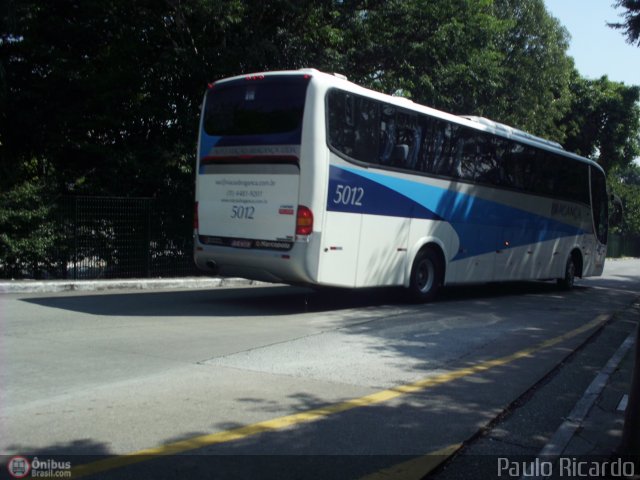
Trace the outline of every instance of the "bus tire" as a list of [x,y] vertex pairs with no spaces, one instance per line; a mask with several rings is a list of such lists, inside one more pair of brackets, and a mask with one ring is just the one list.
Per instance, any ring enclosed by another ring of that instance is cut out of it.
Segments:
[[567,260],[565,268],[564,277],[557,280],[558,286],[563,290],[571,290],[574,285],[577,272],[577,267],[575,259],[573,253]]
[[413,263],[410,276],[409,293],[413,301],[422,303],[429,302],[435,299],[443,277],[443,269],[442,262],[437,253],[431,248],[423,248],[416,256]]

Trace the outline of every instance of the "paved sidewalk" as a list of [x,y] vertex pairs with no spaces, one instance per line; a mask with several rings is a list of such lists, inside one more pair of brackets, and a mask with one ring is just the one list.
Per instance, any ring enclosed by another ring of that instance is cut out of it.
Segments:
[[[639,407],[628,404],[632,378],[635,366],[635,335],[633,331],[618,351],[621,355],[619,361],[613,358],[600,375],[606,372],[607,377],[602,389],[593,400],[587,398],[594,393],[587,391],[581,400],[592,404],[583,418],[565,420],[563,426],[575,422],[575,429],[559,453],[560,462],[564,462],[564,471],[557,462],[553,474],[550,478],[573,478],[640,479],[640,451],[632,458],[621,458],[619,454],[625,423],[625,409]],[[590,387],[598,383],[598,376]],[[636,321],[639,316],[637,308],[635,313]],[[548,478],[538,474],[537,478]],[[544,455],[538,458],[545,459]]]
[[[640,480],[640,451],[634,452],[632,457],[620,457],[621,444],[625,427],[625,413],[627,409],[632,409],[636,412],[640,405],[634,405],[630,402],[631,388],[637,388],[638,384],[632,384],[634,378],[640,375],[640,366],[637,362],[638,357],[635,352],[640,348],[638,344],[638,332],[632,332],[628,339],[632,344],[608,379],[607,383],[580,425],[580,429],[574,434],[564,450],[562,455],[588,457],[593,456],[612,460],[618,466],[617,470],[613,467],[604,476],[608,478],[624,478]],[[640,298],[634,306],[625,312],[625,319],[636,324],[636,328],[640,328]]]
[[631,381],[634,365],[633,345],[626,353],[615,370],[609,378],[604,388],[592,406],[569,442],[563,450],[562,455],[581,455],[614,456],[621,442],[625,416],[625,408],[628,408],[628,401]]
[[127,289],[176,289],[215,288],[237,286],[262,285],[264,283],[238,278],[200,277],[181,277],[179,278],[135,279],[91,280],[44,280],[40,281],[26,280],[0,281],[0,293],[48,293],[70,291],[93,291]]
[[[425,478],[440,480],[467,479],[473,471],[476,478],[556,479],[573,478],[627,478],[640,479],[640,451],[635,459],[636,465],[632,466],[618,457],[625,420],[625,408],[635,408],[626,404],[630,391],[635,359],[634,355],[636,332],[640,318],[640,297],[635,304],[616,314],[611,322],[563,365],[486,432],[468,443],[440,469],[435,470]],[[616,463],[613,474],[605,469]],[[624,472],[635,474],[628,478]],[[500,469],[501,461],[506,468]]]

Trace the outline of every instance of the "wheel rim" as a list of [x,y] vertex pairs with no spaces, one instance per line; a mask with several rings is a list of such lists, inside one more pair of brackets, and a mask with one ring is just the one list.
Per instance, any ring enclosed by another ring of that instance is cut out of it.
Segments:
[[432,261],[428,259],[423,259],[417,267],[416,276],[416,285],[418,289],[421,293],[428,293],[433,288],[435,277],[435,267]]

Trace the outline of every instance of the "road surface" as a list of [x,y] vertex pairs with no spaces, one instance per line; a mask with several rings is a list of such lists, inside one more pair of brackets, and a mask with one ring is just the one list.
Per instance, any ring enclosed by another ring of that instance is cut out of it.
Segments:
[[[445,289],[435,304],[409,305],[396,290],[371,290],[360,292],[320,291],[284,286],[265,286],[203,290],[133,291],[0,295],[0,445],[3,455],[71,456],[77,474],[123,475],[126,470],[138,476],[147,469],[197,469],[199,460],[214,455],[269,455],[287,459],[287,471],[336,476],[337,468],[348,478],[359,478],[407,458],[446,450],[472,437],[575,350],[612,322],[610,315],[632,303],[640,293],[640,260],[609,260],[603,277],[578,281],[573,292],[562,292],[550,283],[496,284]],[[612,335],[611,348],[633,328],[621,326]],[[345,455],[364,460],[357,465],[339,466]],[[250,468],[269,469],[254,459]],[[281,461],[277,475],[283,478]]]

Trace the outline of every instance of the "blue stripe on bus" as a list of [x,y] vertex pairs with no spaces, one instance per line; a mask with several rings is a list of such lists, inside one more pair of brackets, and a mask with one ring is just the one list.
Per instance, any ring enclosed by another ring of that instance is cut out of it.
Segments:
[[[505,248],[504,241],[508,239],[509,247],[528,245],[563,237],[584,234],[584,229],[520,209],[459,192],[387,175],[344,167],[331,166],[327,210],[365,214],[443,220],[451,224],[459,237],[461,249],[455,256],[455,260],[483,254]],[[363,188],[363,195],[359,202],[352,202],[355,197],[352,193],[346,202],[335,202],[340,199],[336,191],[338,185],[347,185],[352,189]]]
[[331,166],[330,170],[329,189],[330,194],[327,200],[327,210],[354,213],[364,213],[374,215],[443,220],[431,210],[395,190],[384,185],[377,181],[368,179],[351,171]]

